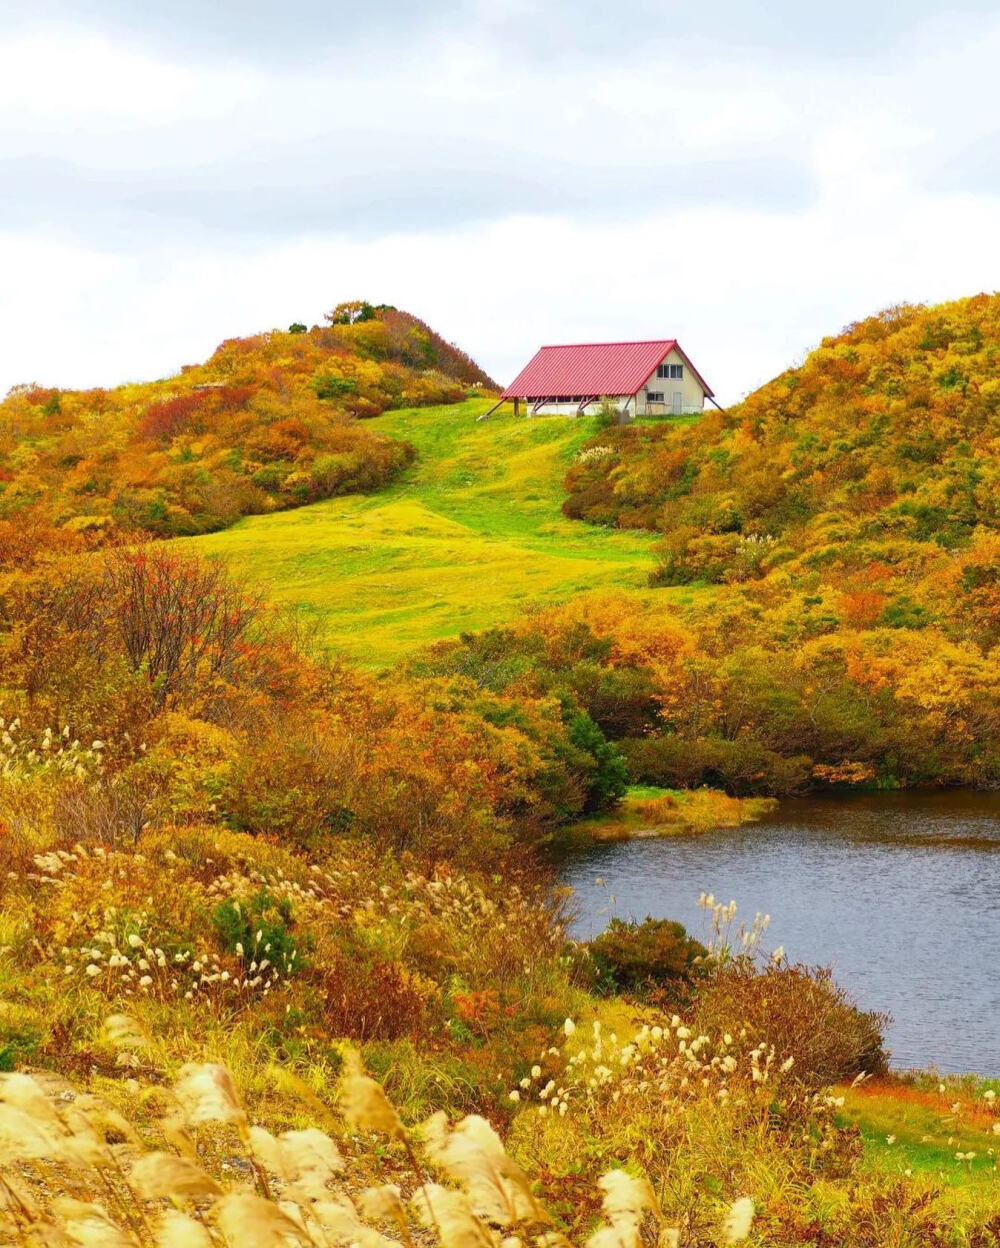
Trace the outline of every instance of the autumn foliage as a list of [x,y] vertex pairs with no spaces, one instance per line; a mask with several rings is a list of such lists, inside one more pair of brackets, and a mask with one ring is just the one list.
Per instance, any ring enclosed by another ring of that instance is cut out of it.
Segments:
[[[663,580],[745,580],[737,564],[741,541],[770,541],[774,545],[755,572],[792,562],[806,554],[833,559],[832,546],[847,547],[841,557],[880,546],[890,555],[906,543],[950,551],[970,542],[977,528],[997,529],[998,438],[1000,434],[1000,296],[979,296],[931,308],[902,306],[866,319],[827,339],[797,368],[787,371],[726,412],[709,411],[697,424],[676,430],[664,424],[611,428],[596,438],[605,454],[585,453],[569,473],[567,513],[602,523],[657,529],[668,535]],[[705,571],[688,547],[696,540],[719,552],[720,569]]]
[[412,315],[384,306],[362,321],[344,322],[335,309],[328,326],[304,332],[271,332],[224,342],[205,364],[186,367],[175,378],[106,390],[60,391],[29,385],[15,387],[0,404],[0,523],[59,532],[63,541],[103,541],[110,533],[143,531],[164,536],[195,534],[225,527],[244,515],[293,507],[347,492],[381,489],[413,460],[412,447],[365,427],[363,420],[391,408],[457,402],[473,387],[493,384],[471,359]]
[[[571,469],[569,511],[591,520],[661,527],[663,566],[648,591],[589,594],[435,646],[388,672],[371,673],[321,654],[301,613],[277,609],[221,567],[149,537],[202,531],[247,513],[385,485],[412,453],[361,423],[390,406],[446,401],[489,379],[412,317],[358,301],[332,310],[328,327],[226,342],[206,365],[165,382],[85,395],[22,387],[0,405],[0,955],[0,1221],[18,1243],[307,1243],[618,1246],[733,1243],[994,1243],[994,1206],[948,1219],[937,1181],[860,1165],[861,1143],[823,1083],[883,1069],[882,1016],[861,1012],[822,969],[795,965],[746,941],[703,946],[673,922],[616,922],[588,946],[568,939],[564,901],[534,850],[564,825],[615,806],[629,782],[774,795],[863,784],[1000,784],[1000,527],[993,524],[993,300],[932,311],[905,309],[856,327],[737,410],[684,432],[604,429]],[[484,1116],[449,1128],[439,1109],[481,1113],[509,1133],[510,1155]],[[636,812],[655,820],[691,795],[661,795]],[[736,912],[708,898],[717,937]],[[252,1128],[236,1085],[270,1126]],[[355,1045],[401,1107],[363,1072]],[[991,1092],[986,1127],[1000,1134]]]
[[[88,832],[105,843],[131,843],[145,826],[212,824],[268,836],[307,849],[349,838],[422,861],[499,859],[513,843],[532,844],[575,815],[612,804],[620,790],[623,765],[596,726],[545,692],[491,693],[457,675],[376,677],[314,654],[309,630],[298,615],[278,612],[214,565],[161,545],[52,556],[40,568],[14,571],[0,579],[0,679],[5,689],[5,736],[14,769],[24,768],[26,783],[0,789],[0,817],[10,827],[39,820],[70,836]],[[49,767],[56,743],[100,741],[100,752],[83,767]]]
[[713,586],[711,590],[659,602],[651,616],[686,632],[692,646],[671,683],[683,693],[686,723],[661,714],[659,725],[625,748],[635,776],[683,785],[708,780],[733,789],[787,792],[817,785],[953,783],[995,785],[1000,777],[996,682],[1000,617],[997,565],[1000,554],[1000,296],[980,296],[937,307],[898,307],[852,326],[732,409],[683,428],[650,423],[602,430],[567,474],[567,514],[600,523],[661,531],[655,586]]

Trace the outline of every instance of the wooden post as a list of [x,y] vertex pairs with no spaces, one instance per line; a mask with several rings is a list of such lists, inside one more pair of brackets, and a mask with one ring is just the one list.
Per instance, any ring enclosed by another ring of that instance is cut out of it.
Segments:
[[516,419],[519,415],[519,398],[515,397],[514,400],[514,415]]
[[486,420],[497,410],[503,405],[504,399],[501,397],[491,408],[476,418],[477,423]]

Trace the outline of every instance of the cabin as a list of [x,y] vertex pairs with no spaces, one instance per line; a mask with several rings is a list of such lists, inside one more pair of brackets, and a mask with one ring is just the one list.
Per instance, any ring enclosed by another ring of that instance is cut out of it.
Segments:
[[604,398],[616,404],[622,421],[637,416],[680,416],[702,412],[706,398],[714,403],[714,394],[675,339],[650,341],[543,346],[504,391],[500,402],[513,400],[518,415],[522,401],[529,414],[563,414],[573,416],[595,411]]

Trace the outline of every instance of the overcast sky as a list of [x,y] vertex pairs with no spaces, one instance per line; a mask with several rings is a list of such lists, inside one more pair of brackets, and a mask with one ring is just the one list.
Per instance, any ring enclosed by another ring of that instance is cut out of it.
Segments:
[[676,336],[725,403],[739,398],[847,322],[899,300],[932,301],[1000,287],[1000,5],[995,1],[950,7],[927,0],[843,0],[831,7],[790,0],[660,0],[296,0],[0,0],[0,393],[19,381],[77,387],[161,376],[206,356],[221,339],[302,320],[314,324],[333,303],[359,296],[413,310],[506,382],[542,342]]

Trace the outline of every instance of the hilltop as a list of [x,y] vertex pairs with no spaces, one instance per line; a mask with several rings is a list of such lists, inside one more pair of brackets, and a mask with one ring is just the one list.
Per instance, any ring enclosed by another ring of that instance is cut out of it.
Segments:
[[417,459],[389,488],[370,498],[349,496],[286,515],[252,518],[193,547],[223,556],[279,600],[308,610],[330,650],[376,666],[405,663],[420,678],[465,679],[506,698],[559,698],[586,714],[628,761],[631,781],[683,790],[705,784],[739,795],[779,796],[833,786],[992,785],[1000,781],[1000,725],[994,649],[1000,634],[994,501],[997,466],[997,299],[981,297],[936,309],[903,308],[859,322],[733,409],[682,425],[658,421],[606,428],[595,418],[512,418],[508,412],[477,423],[488,401],[387,412],[372,425],[418,449]]
[[177,536],[217,530],[243,515],[273,512],[345,493],[367,492],[384,486],[412,461],[412,447],[369,428],[364,422],[390,408],[461,402],[472,387],[489,389],[494,383],[470,358],[413,315],[388,307],[357,303],[335,307],[322,328],[302,326],[224,341],[205,363],[186,367],[175,377],[106,390],[60,391],[36,385],[16,386],[0,405],[0,520],[8,548],[24,542],[25,528],[60,532],[63,546],[82,533],[100,537],[116,532]]

